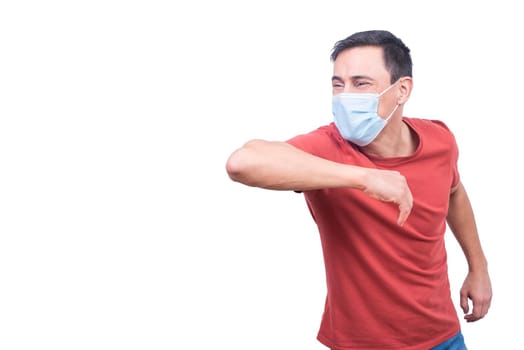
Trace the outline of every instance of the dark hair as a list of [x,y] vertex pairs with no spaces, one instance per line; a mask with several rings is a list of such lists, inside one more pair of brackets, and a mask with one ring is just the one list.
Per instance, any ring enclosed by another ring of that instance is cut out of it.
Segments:
[[373,46],[382,47],[385,66],[391,76],[391,83],[393,83],[403,76],[407,76],[412,77],[412,62],[410,54],[410,49],[398,38],[388,31],[380,30],[373,30],[354,33],[345,39],[338,41],[334,47],[330,58],[334,62],[340,53],[347,49],[364,46]]

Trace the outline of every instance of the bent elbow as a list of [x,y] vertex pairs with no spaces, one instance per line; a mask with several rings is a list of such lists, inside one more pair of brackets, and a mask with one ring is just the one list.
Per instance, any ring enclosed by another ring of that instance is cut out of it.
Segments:
[[228,175],[231,180],[238,182],[241,177],[243,167],[242,164],[242,157],[240,154],[242,150],[243,149],[238,149],[229,157],[226,163],[226,170]]
[[228,159],[226,163],[226,169],[227,173],[231,180],[238,182],[244,183],[253,162],[254,156],[252,150],[253,145],[255,145],[260,140],[252,140],[247,143],[242,147],[233,152]]

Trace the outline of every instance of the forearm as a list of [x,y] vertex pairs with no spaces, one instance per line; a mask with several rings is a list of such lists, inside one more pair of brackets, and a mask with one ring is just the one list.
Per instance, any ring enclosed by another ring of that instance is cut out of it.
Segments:
[[451,194],[447,219],[448,225],[459,243],[464,253],[469,266],[470,271],[487,271],[487,262],[481,246],[473,211],[472,207],[465,189],[460,183],[456,190]]
[[274,142],[259,140],[252,140],[236,151],[229,158],[226,165],[228,174],[232,180],[246,185],[276,190],[292,190],[301,191],[325,188],[347,187],[363,189],[363,180],[366,170],[359,167],[337,163],[311,155],[285,142]]

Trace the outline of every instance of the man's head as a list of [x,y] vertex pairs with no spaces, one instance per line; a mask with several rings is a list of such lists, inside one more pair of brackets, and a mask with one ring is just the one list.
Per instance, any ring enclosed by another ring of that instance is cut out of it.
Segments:
[[[332,54],[333,66],[332,87],[335,122],[343,137],[360,146],[365,146],[384,135],[383,130],[393,130],[393,136],[397,136],[402,124],[403,106],[409,98],[413,86],[412,77],[412,63],[408,48],[397,38],[387,31],[368,31],[356,33],[336,43]],[[364,114],[368,118],[361,118]]]
[[380,30],[374,30],[370,31],[358,32],[344,39],[337,42],[334,47],[331,56],[331,60],[335,62],[340,53],[346,50],[357,47],[372,46],[382,48],[384,64],[390,75],[390,83],[392,84],[402,77],[412,77],[412,62],[410,54],[410,49],[398,38],[388,31]]

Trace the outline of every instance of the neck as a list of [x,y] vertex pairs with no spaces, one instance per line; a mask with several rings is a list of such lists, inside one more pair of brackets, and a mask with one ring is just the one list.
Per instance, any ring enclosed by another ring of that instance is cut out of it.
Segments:
[[367,146],[360,148],[366,154],[383,158],[398,157],[403,157],[408,156],[414,153],[418,145],[418,140],[416,135],[412,130],[402,119],[400,115],[398,116],[393,116],[386,126],[374,141]]

